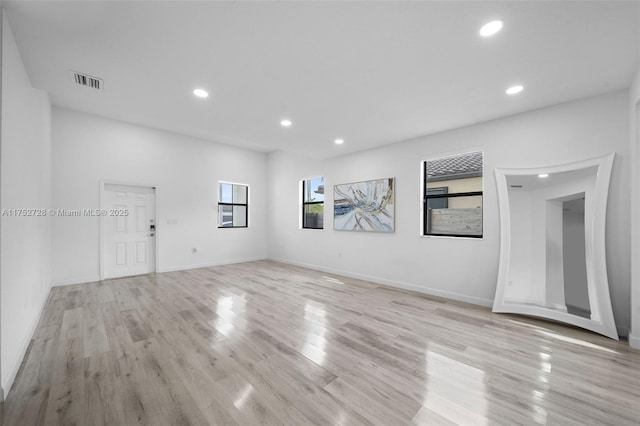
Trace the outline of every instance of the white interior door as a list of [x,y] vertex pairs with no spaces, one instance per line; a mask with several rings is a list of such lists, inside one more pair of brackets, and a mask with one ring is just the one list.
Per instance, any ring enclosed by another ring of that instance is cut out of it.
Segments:
[[103,231],[103,265],[104,271],[103,278],[111,278],[147,274],[155,271],[155,235],[156,231],[155,208],[155,188],[150,187],[104,184],[102,221]]

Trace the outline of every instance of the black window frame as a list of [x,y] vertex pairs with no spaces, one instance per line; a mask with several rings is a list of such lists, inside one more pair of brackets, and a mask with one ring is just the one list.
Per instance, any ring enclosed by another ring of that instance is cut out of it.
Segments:
[[[245,184],[218,181],[218,215],[220,215],[220,206],[232,206],[232,215],[231,226],[225,226],[221,225],[220,220],[220,216],[218,216],[218,229],[249,228],[249,185]],[[233,207],[237,206],[245,206],[245,225],[239,226],[232,225],[234,224],[233,216]],[[233,202],[234,186],[241,186],[246,188],[246,203],[239,203]],[[222,185],[232,185],[232,202],[221,202],[222,194]]]
[[324,186],[324,176],[319,176],[317,177],[302,180],[302,208],[301,212],[302,218],[302,229],[324,229],[324,219],[321,227],[307,226],[306,221],[305,207],[312,205],[319,205],[317,204],[323,205],[323,216],[324,214],[324,205],[325,201],[311,201],[307,202],[305,197],[306,193],[306,182],[311,181],[315,179],[322,178]]
[[[457,192],[448,192],[448,187],[446,192],[428,194],[429,190],[441,189],[446,187],[428,188],[428,182],[434,182],[434,180],[428,180],[428,175],[427,164],[440,158],[445,158],[455,157],[480,152],[482,156],[482,167],[480,172],[476,172],[468,173],[465,177],[469,178],[474,177],[482,177],[482,186],[484,187],[484,151],[470,151],[463,153],[439,157],[439,158],[426,160],[423,161],[423,192],[422,196],[423,206],[423,225],[422,236],[450,237],[455,238],[469,238],[482,239],[484,235],[484,201],[483,190],[479,191]],[[429,231],[430,225],[429,220],[428,201],[435,199],[446,199],[445,204],[448,204],[448,198],[473,197],[478,196],[482,197],[481,219],[482,223],[482,234],[469,234],[434,233]]]
[[[448,208],[448,197],[438,197],[438,195],[444,195],[448,194],[449,187],[445,186],[441,186],[443,187],[425,188],[426,196],[430,199],[442,199],[443,204],[442,208]],[[425,184],[426,186],[426,181]]]

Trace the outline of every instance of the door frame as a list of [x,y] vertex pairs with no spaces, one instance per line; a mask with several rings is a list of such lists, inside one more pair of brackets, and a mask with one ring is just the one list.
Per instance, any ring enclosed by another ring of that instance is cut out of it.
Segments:
[[[154,190],[155,218],[156,229],[153,248],[154,252],[153,273],[158,272],[158,262],[159,232],[159,225],[158,186],[154,184],[125,182],[121,181],[100,179],[99,184],[100,210],[105,209],[105,189],[106,185],[118,185],[151,188]],[[99,215],[99,271],[100,281],[105,280],[104,249],[104,242],[106,238],[105,231],[105,216]]]

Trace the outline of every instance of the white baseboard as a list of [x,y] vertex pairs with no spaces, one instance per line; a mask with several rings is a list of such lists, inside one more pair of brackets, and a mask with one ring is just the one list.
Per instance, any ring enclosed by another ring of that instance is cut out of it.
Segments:
[[96,274],[97,275],[92,275],[76,278],[72,278],[59,280],[52,282],[52,287],[57,287],[62,286],[82,284],[100,281],[100,277]]
[[[170,272],[193,269],[239,263],[249,262],[253,261],[266,260],[266,257],[255,257],[251,258],[247,258],[226,260],[199,264],[186,265],[163,268],[159,268],[157,273]],[[52,283],[52,287],[82,284],[100,281],[100,276],[96,274],[78,278],[73,278],[58,280]]]
[[551,309],[562,312],[567,312],[567,306],[563,304],[552,303],[548,305]]
[[18,357],[13,362],[11,366],[6,370],[3,365],[3,371],[9,371],[5,382],[0,385],[0,394],[1,398],[0,401],[4,401],[4,396],[9,393],[24,359],[27,350],[35,332],[36,328],[39,323],[47,301],[49,300],[50,288],[43,300],[39,308],[39,312],[37,316],[30,326],[26,337],[21,346]]
[[636,349],[640,350],[640,334],[635,334],[630,330],[629,329],[628,336],[629,346],[635,349]]
[[286,259],[271,257],[270,260],[325,272],[357,279],[368,281],[386,286],[408,290],[430,295],[464,302],[487,307],[493,306],[493,300],[474,297],[413,284],[361,274],[354,273],[347,271],[337,269],[322,267],[322,266],[293,261]]
[[187,265],[172,267],[165,268],[161,268],[157,271],[160,273],[180,271],[201,268],[241,263],[265,260],[268,258],[264,257],[253,257],[251,258],[234,259],[198,264]]

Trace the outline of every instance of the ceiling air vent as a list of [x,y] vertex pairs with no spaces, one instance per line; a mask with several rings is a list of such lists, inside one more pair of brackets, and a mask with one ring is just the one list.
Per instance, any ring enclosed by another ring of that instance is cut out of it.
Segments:
[[90,88],[99,90],[103,89],[104,83],[102,79],[85,74],[80,73],[75,71],[70,71],[72,81],[76,84]]

